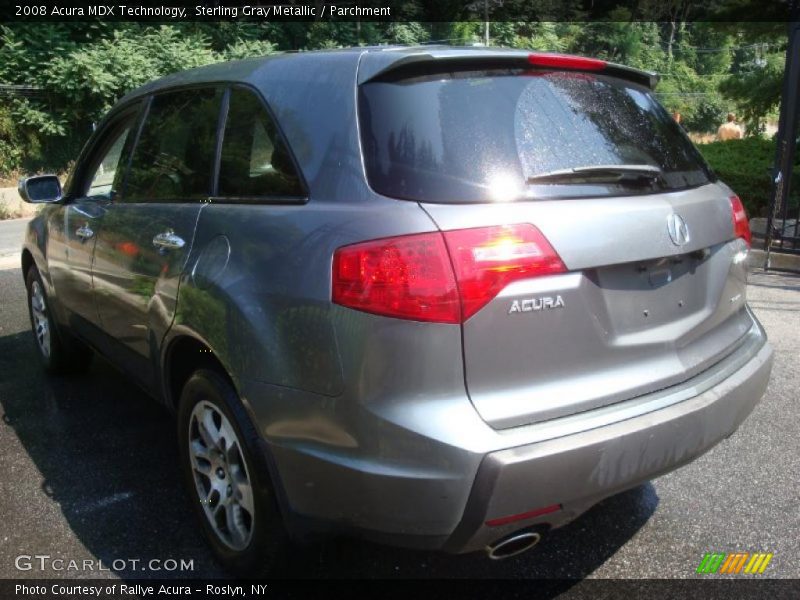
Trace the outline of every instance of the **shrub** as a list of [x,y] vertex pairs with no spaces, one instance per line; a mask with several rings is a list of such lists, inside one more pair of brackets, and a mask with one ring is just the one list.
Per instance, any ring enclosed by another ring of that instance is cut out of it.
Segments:
[[685,113],[683,113],[685,127],[689,130],[694,132],[709,133],[716,133],[717,129],[725,120],[726,115],[728,111],[724,103],[718,99],[713,97],[700,100]]
[[21,168],[26,153],[36,153],[39,149],[39,142],[34,135],[24,136],[8,105],[0,105],[0,178],[13,174]]
[[771,170],[774,163],[775,151],[775,140],[765,140],[761,138],[748,138],[746,139],[711,143],[698,146],[698,148],[719,177],[739,195],[751,217],[763,216],[767,214],[772,193]]

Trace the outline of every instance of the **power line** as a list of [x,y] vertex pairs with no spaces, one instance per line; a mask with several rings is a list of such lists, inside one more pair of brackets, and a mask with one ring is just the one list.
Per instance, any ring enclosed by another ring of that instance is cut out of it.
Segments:
[[[689,48],[698,53],[717,53],[751,49],[758,49],[765,50],[772,47],[778,47],[782,45],[780,44],[770,42],[756,43],[738,46],[710,47],[703,47],[695,46],[673,42],[673,49]],[[659,40],[659,44],[666,47],[670,46],[669,42]]]

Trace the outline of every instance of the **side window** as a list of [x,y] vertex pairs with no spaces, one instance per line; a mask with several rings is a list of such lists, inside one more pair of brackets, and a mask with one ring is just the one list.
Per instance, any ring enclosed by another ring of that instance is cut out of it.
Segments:
[[210,191],[212,167],[214,163],[217,127],[221,96],[221,90],[214,88],[179,91],[156,95],[153,99],[133,155],[124,195],[125,202],[194,201],[208,198]]
[[81,194],[85,196],[101,199],[112,199],[119,190],[121,185],[129,152],[128,144],[130,133],[134,123],[135,111],[112,126],[94,156],[86,173],[85,181]]
[[245,89],[232,88],[222,146],[218,190],[218,195],[224,197],[303,197],[305,193],[286,146],[280,137],[270,116],[255,94]]

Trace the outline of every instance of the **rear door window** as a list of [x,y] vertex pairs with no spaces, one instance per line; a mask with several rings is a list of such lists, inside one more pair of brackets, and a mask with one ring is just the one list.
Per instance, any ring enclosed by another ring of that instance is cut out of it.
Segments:
[[151,202],[196,201],[207,199],[210,193],[216,144],[216,133],[222,93],[222,89],[212,88],[175,91],[156,95],[153,99],[132,158],[124,198],[127,202]]
[[304,197],[305,193],[297,172],[286,145],[278,133],[276,126],[262,103],[254,93],[246,89],[232,87],[222,146],[217,196],[239,198],[280,197]]
[[[645,87],[599,74],[511,69],[436,73],[411,78],[377,80],[359,87],[359,115],[367,176],[372,189],[387,196],[429,202],[480,202],[501,200],[636,194],[682,189],[707,184],[713,176],[682,130]],[[644,165],[662,173],[657,181],[629,178],[589,178],[550,182],[534,181],[541,175],[563,170],[610,165]]]

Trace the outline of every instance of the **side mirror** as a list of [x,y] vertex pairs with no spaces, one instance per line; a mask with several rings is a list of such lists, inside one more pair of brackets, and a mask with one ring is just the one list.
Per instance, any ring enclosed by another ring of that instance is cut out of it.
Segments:
[[30,203],[51,203],[58,202],[62,197],[62,190],[60,182],[57,176],[53,175],[43,175],[24,178],[19,181],[18,188],[19,194],[24,201]]

